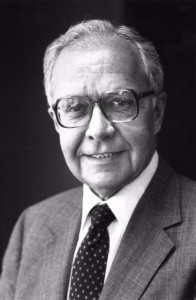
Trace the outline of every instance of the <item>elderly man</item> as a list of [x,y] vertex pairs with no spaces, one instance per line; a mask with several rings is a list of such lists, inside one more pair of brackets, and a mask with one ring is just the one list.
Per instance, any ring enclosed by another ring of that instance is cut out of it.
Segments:
[[0,286],[0,300],[66,300],[86,299],[93,300],[148,300],[181,300],[196,299],[196,184],[182,176],[178,175],[161,159],[156,151],[156,136],[161,128],[165,107],[166,95],[163,91],[163,74],[158,56],[152,43],[143,38],[132,28],[114,25],[107,21],[94,20],[84,22],[72,27],[49,46],[46,52],[44,62],[45,86],[49,107],[49,112],[59,136],[62,150],[67,165],[76,178],[83,183],[83,187],[68,191],[35,205],[24,212],[17,223],[5,255]]

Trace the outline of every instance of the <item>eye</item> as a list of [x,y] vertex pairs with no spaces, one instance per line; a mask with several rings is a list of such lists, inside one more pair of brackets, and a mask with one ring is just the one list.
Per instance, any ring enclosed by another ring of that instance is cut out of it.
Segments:
[[58,110],[62,111],[64,114],[85,112],[88,108],[89,105],[87,101],[85,101],[85,99],[77,97],[73,97],[69,98],[65,98],[61,100],[58,104]]
[[135,107],[135,103],[136,104],[134,100],[132,99],[115,98],[114,100],[113,98],[109,105],[111,106],[111,109],[120,110],[124,109],[122,110],[126,111],[124,110],[129,110],[133,108],[131,107]]
[[72,104],[68,105],[67,109],[65,110],[68,112],[80,112],[85,110],[85,105],[80,103],[76,104]]
[[117,107],[128,105],[130,104],[130,100],[126,99],[122,99],[118,98],[120,99],[116,98],[118,99],[114,99],[112,102],[113,105]]

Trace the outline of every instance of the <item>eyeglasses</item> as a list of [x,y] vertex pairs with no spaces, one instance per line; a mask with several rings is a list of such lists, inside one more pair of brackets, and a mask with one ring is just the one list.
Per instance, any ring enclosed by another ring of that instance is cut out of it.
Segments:
[[52,104],[52,108],[55,113],[57,121],[59,125],[65,128],[73,128],[80,127],[87,124],[90,120],[92,115],[93,109],[95,105],[99,105],[102,112],[106,119],[113,123],[128,122],[134,120],[138,116],[139,112],[139,99],[155,94],[151,91],[141,93],[137,93],[133,90],[129,89],[122,89],[104,93],[101,98],[97,101],[92,101],[89,97],[85,96],[70,96],[59,98],[53,106]]

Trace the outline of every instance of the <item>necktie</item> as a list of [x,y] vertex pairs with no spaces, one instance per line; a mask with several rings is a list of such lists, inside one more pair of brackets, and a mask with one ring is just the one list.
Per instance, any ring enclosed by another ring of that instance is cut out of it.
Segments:
[[91,219],[91,225],[86,236],[82,242],[79,248],[75,259],[73,268],[72,273],[70,291],[69,300],[95,300],[99,299],[100,294],[103,287],[106,267],[109,249],[109,237],[107,227],[115,218],[115,217],[110,209],[107,204],[96,206],[90,211]]

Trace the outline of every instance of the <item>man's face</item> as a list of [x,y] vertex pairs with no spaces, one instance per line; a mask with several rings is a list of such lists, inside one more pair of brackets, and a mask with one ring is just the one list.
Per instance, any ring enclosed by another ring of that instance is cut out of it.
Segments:
[[[75,128],[63,128],[57,124],[54,114],[53,115],[55,126],[59,134],[61,147],[66,161],[69,168],[76,178],[82,182],[87,184],[99,195],[103,198],[106,198],[125,185],[133,180],[142,172],[149,162],[154,152],[156,146],[155,135],[160,129],[163,115],[164,108],[163,99],[158,99],[150,96],[140,100],[140,111],[137,118],[131,121],[124,123],[110,123],[104,116],[101,111],[99,106],[95,106],[93,112],[92,117],[89,123],[81,127]],[[59,98],[72,95],[84,95],[95,101],[106,92],[118,89],[132,89],[139,93],[148,91],[150,90],[148,81],[141,70],[139,58],[135,50],[131,50],[123,42],[118,42],[112,46],[90,51],[71,49],[67,49],[62,51],[57,60],[53,70],[52,82],[53,90],[53,103]]]

